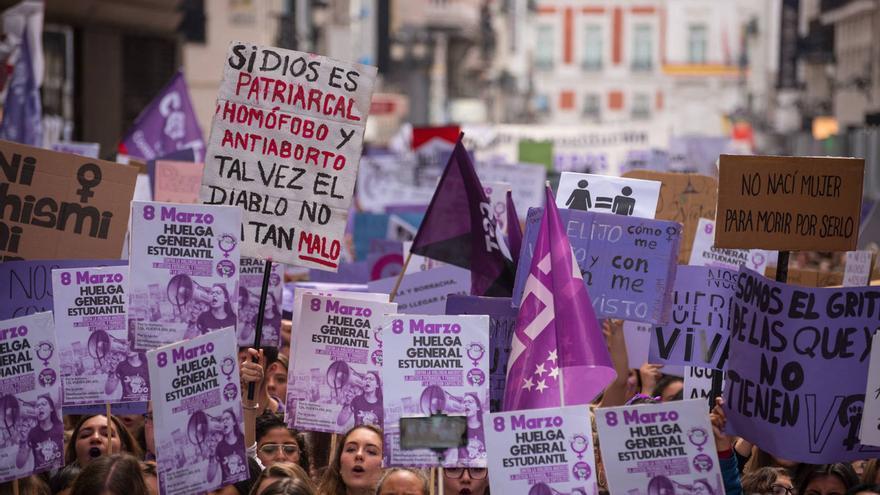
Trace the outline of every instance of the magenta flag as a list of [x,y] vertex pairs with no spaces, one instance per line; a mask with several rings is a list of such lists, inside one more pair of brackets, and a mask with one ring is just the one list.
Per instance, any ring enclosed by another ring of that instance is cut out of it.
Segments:
[[565,406],[590,403],[613,379],[616,375],[581,274],[575,261],[570,243],[561,222],[549,185],[546,189],[546,204],[516,324],[509,361],[504,400],[504,411]]
[[519,258],[522,242],[523,234],[522,230],[512,197],[512,193],[509,189],[506,194],[506,211],[507,233],[508,245],[512,258],[514,266],[519,266]]

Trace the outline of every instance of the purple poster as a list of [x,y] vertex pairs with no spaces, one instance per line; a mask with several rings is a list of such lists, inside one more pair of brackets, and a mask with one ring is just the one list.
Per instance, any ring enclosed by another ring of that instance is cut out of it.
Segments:
[[[237,324],[238,341],[240,346],[253,346],[263,278],[266,262],[262,260],[242,256],[240,260],[240,274],[238,294],[238,309]],[[261,346],[268,347],[278,347],[280,343],[280,332],[282,316],[283,265],[278,263],[271,263],[269,281],[261,337]]]
[[483,418],[488,405],[489,316],[407,315],[390,315],[382,324],[383,359],[382,366],[382,391],[384,403],[385,430],[384,466],[434,466],[438,464],[438,454],[426,449],[403,450],[401,446],[399,420],[403,417],[425,417],[440,413],[466,417],[467,429],[467,442],[465,446],[444,451],[443,466],[487,467]]
[[518,310],[510,306],[510,298],[497,298],[478,296],[458,295],[454,294],[447,297],[446,313],[450,315],[488,315],[490,319],[489,336],[489,348],[490,412],[500,412],[503,400],[508,361],[511,349],[512,338],[515,330],[516,321]]
[[4,427],[0,429],[0,483],[61,467],[64,463],[64,428],[61,415],[61,390],[58,372],[60,367],[51,312],[44,312],[0,322],[0,410]]
[[[598,318],[613,318],[658,324],[666,322],[669,316],[669,308],[676,270],[681,230],[681,225],[675,222],[567,209],[560,209],[559,214],[573,248],[574,254]],[[514,304],[518,305],[524,289],[543,212],[543,208],[530,208],[528,215],[513,294]]]
[[869,447],[859,443],[859,427],[865,400],[871,339],[880,324],[880,288],[808,288],[776,282],[741,267],[734,291],[729,357],[724,392],[727,410],[728,433],[741,436],[775,456],[794,461],[819,464],[877,457],[880,453],[880,447]]
[[673,291],[671,318],[664,326],[654,326],[651,336],[648,362],[659,364],[677,364],[724,370],[727,363],[732,291],[738,275],[737,271],[724,268],[680,265],[678,269]]

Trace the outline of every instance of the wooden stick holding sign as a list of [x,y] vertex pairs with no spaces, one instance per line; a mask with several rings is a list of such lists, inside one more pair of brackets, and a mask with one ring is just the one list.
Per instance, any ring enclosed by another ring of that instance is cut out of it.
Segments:
[[[265,262],[259,304],[256,315],[254,343],[253,348],[257,350],[261,349],[262,330],[269,286],[271,272],[272,270],[272,260],[268,258]],[[255,392],[255,382],[248,383],[247,400],[253,401]],[[259,362],[259,358],[255,356],[251,359],[255,363]]]

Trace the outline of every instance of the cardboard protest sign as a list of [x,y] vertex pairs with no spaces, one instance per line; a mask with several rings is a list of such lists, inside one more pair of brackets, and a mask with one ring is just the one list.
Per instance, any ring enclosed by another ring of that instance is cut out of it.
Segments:
[[758,249],[746,250],[717,248],[713,247],[715,234],[715,221],[700,217],[693,239],[692,250],[687,264],[697,266],[719,267],[737,270],[741,265],[763,274],[772,255],[775,259],[774,253]]
[[145,355],[132,350],[127,316],[129,271],[126,267],[57,269],[52,272],[55,326],[61,363],[61,375],[63,387],[63,405],[90,405],[125,402],[141,402],[149,400],[149,379]]
[[0,483],[62,467],[64,463],[64,428],[61,415],[61,388],[58,373],[60,367],[51,311],[0,321],[0,407],[3,412],[4,428],[0,429]]
[[154,201],[192,204],[199,202],[199,196],[204,168],[204,164],[191,162],[156,160],[155,165]]
[[239,368],[234,328],[229,327],[147,352],[152,389],[151,396],[155,424],[165,426],[155,430],[155,441],[161,493],[194,494],[212,490],[250,478],[242,426],[242,411]]
[[699,367],[684,366],[684,399],[708,399],[711,393],[713,377],[715,373],[720,373],[722,371]]
[[[441,267],[406,275],[402,279],[394,300],[398,305],[398,312],[409,314],[430,314],[441,315],[445,313],[446,301],[447,296],[451,294],[470,294],[471,276],[470,271],[453,265],[446,265]],[[390,294],[396,283],[398,277],[391,277],[369,282],[368,291]]]
[[383,357],[382,368],[382,391],[385,407],[385,447],[383,453],[385,466],[438,466],[438,454],[426,449],[404,450],[400,447],[400,417],[425,417],[440,413],[467,417],[467,445],[457,449],[448,449],[445,454],[443,466],[487,467],[483,413],[488,409],[489,387],[488,379],[489,317],[484,315],[453,316],[441,315],[390,315],[382,324]]
[[840,288],[828,289],[795,287],[776,282],[741,267],[734,291],[729,358],[724,391],[728,433],[741,436],[775,456],[797,461],[818,464],[868,458],[880,454],[880,449],[859,445],[858,433],[865,396],[871,339],[880,318],[880,292],[875,288]]
[[544,198],[544,186],[547,175],[547,170],[540,166],[528,163],[481,162],[477,162],[475,169],[482,184],[493,183],[503,183],[510,184],[512,197],[521,221],[524,221],[529,207],[543,206]]
[[[257,315],[261,293],[263,278],[266,262],[254,258],[240,257],[240,273],[238,295],[237,337],[240,346],[253,346]],[[283,287],[283,264],[271,263],[268,289],[261,336],[261,346],[268,347],[278,347],[280,343],[280,332],[282,316],[281,306]]]
[[590,174],[563,172],[560,177],[556,198],[556,203],[559,208],[564,208],[654,219],[656,211],[661,187],[660,181],[631,179]]
[[[834,272],[809,268],[799,268],[789,267],[786,282],[790,285],[795,285],[807,287],[822,287],[841,286],[844,274],[840,272]],[[765,275],[769,278],[775,279],[776,275],[776,266],[769,266],[765,268]]]
[[490,347],[489,351],[490,365],[489,375],[490,412],[500,412],[503,400],[509,356],[518,312],[516,308],[511,307],[510,298],[499,298],[452,294],[447,297],[446,304],[446,315],[488,315],[490,319],[489,336]]
[[682,265],[678,267],[672,298],[671,318],[666,324],[654,327],[649,350],[649,362],[659,364],[679,364],[717,369],[725,369],[729,355],[728,342],[730,330],[731,300],[738,272],[730,269]]
[[717,215],[716,247],[731,248],[758,248],[774,250],[848,251],[857,249],[864,167],[864,159],[844,158],[787,157],[721,155]]
[[871,353],[869,360],[869,364],[867,386],[865,393],[865,403],[863,409],[860,428],[859,429],[860,434],[859,438],[862,444],[876,446],[880,447],[880,332],[876,332],[872,338]]
[[243,255],[312,268],[335,271],[339,265],[348,213],[352,200],[366,121],[377,68],[338,61],[317,55],[270,47],[264,47],[233,41],[229,46],[207,153],[200,198],[205,203],[239,206],[243,211]]
[[679,255],[679,264],[686,264],[691,255],[694,238],[698,222],[703,218],[714,218],[717,199],[717,192],[718,182],[714,177],[696,174],[688,174],[642,170],[634,170],[624,174],[623,177],[661,182],[659,200],[654,218],[679,222],[683,227],[683,232]]
[[670,493],[724,493],[724,486],[717,456],[713,433],[704,400],[684,400],[664,403],[597,409],[596,418],[601,453],[610,492],[615,494]]
[[491,487],[496,493],[539,494],[563,493],[570,494],[598,494],[593,438],[589,408],[584,406],[570,406],[559,408],[504,412],[485,415],[491,427],[485,429],[490,473]]
[[354,426],[368,424],[382,428],[384,416],[380,370],[383,356],[381,326],[385,314],[395,314],[397,305],[393,303],[362,300],[340,296],[322,296],[307,294],[303,297],[296,331],[292,333],[291,349],[293,353],[289,370],[286,419],[289,426],[300,430],[344,433]]
[[12,318],[40,312],[53,310],[52,269],[65,268],[128,265],[127,260],[35,260],[33,261],[11,261],[0,263],[0,280],[7,282],[0,284],[0,320]]
[[[680,225],[674,222],[589,212],[561,208],[559,212],[596,313],[598,318],[613,318],[652,323],[663,323],[668,317],[670,300],[677,265]],[[530,267],[543,209],[531,208],[528,215],[512,298],[514,304],[519,305]]]
[[130,267],[130,292],[129,319],[134,321],[134,347],[137,351],[150,349],[227,327],[235,328],[239,277],[241,210],[235,207],[221,206],[191,205],[149,202],[132,202],[132,229]]
[[855,287],[867,285],[871,275],[873,254],[871,251],[850,251],[846,253],[845,269],[843,281],[842,285],[849,287]]
[[0,261],[28,259],[77,259],[118,258],[122,252],[129,214],[129,203],[132,199],[137,173],[135,168],[101,160],[41,149],[0,140],[0,243]]

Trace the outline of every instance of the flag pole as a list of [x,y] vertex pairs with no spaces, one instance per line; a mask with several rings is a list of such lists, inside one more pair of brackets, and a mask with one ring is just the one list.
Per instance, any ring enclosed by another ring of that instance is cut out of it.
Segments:
[[[258,309],[256,314],[254,344],[254,348],[259,350],[261,346],[263,319],[267,300],[272,264],[271,257],[265,261],[262,284]],[[247,397],[248,401],[253,401],[255,393],[255,382],[248,382]],[[252,357],[253,362],[259,362],[259,357]],[[263,405],[265,408],[267,405]]]
[[394,302],[399,288],[403,278],[405,274],[409,263],[411,259],[412,254],[411,249],[409,253],[408,253],[401,271],[389,296],[389,302]]

